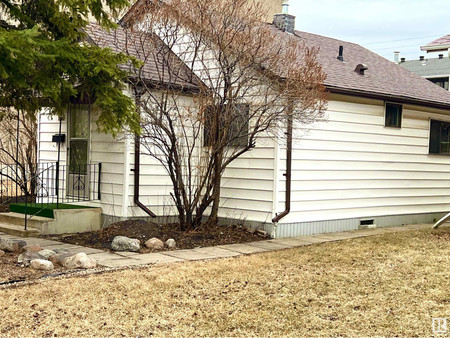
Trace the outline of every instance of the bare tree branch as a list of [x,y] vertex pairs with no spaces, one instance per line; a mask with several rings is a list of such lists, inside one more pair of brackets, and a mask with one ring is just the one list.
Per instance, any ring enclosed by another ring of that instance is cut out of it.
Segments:
[[141,10],[128,18],[131,29],[127,34],[127,52],[135,56],[137,48],[141,60],[156,67],[152,74],[147,74],[145,66],[135,72],[133,85],[141,90],[140,106],[143,130],[141,140],[147,154],[159,161],[168,173],[173,186],[172,198],[178,211],[180,224],[184,230],[200,224],[206,211],[211,207],[210,221],[216,221],[220,199],[221,179],[227,167],[235,160],[255,147],[263,139],[277,138],[283,134],[288,115],[299,124],[307,124],[322,118],[326,106],[325,75],[316,60],[317,50],[309,49],[295,36],[286,34],[263,22],[266,13],[258,6],[246,0],[173,0],[169,2],[146,2]]

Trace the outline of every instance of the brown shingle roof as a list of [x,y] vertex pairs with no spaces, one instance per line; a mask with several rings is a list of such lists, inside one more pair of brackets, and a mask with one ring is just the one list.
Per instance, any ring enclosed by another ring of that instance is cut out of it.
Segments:
[[[142,69],[140,79],[151,82],[155,85],[168,85],[178,89],[193,90],[197,89],[201,82],[179,58],[164,45],[162,41],[147,33],[137,31],[133,31],[120,27],[114,30],[106,31],[98,24],[92,23],[86,28],[86,32],[91,40],[97,45],[103,48],[107,47],[118,53],[120,52],[131,55],[144,62]],[[121,67],[129,69],[129,66],[125,65]],[[138,76],[136,72],[134,76]]]
[[421,47],[421,50],[440,50],[439,47],[443,47],[447,46],[447,48],[443,48],[446,49],[448,49],[449,44],[450,46],[450,34],[448,34],[433,41],[424,46]]
[[[346,91],[363,94],[370,94],[388,99],[414,103],[439,107],[450,108],[450,93],[442,88],[359,45],[331,38],[304,32],[296,31],[295,35],[309,47],[319,47],[318,60],[327,75],[325,84],[330,91]],[[363,76],[354,71],[358,64],[366,64],[368,69]],[[344,62],[337,60],[339,46],[344,46]]]

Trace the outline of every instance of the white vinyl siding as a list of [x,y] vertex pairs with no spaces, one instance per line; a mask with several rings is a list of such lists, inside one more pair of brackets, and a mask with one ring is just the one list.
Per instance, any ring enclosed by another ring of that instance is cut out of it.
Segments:
[[[224,174],[222,181],[221,199],[219,216],[224,218],[245,219],[260,222],[269,222],[272,216],[273,207],[274,155],[275,151],[271,140],[262,139],[256,148],[245,154],[230,164]],[[163,166],[156,160],[150,157],[146,152],[145,147],[141,145],[140,201],[159,217],[173,216],[177,215],[171,195],[173,190],[170,178]],[[130,173],[130,183],[128,191],[129,206],[128,213],[130,217],[149,216],[139,208],[135,206],[133,201],[134,193],[134,173]],[[192,106],[192,98],[180,96],[179,100],[186,106]],[[134,168],[134,141],[129,152],[131,167]],[[203,142],[198,141],[199,151],[205,150],[202,146]]]
[[[128,216],[122,213],[123,193],[124,151],[125,147],[123,138],[114,139],[111,135],[97,132],[96,116],[91,113],[90,129],[91,127],[89,163],[94,164],[102,163],[101,184],[101,201],[81,202],[79,204],[102,207],[103,213],[113,216],[124,217]],[[59,123],[58,118],[49,116],[43,111],[39,116],[39,130],[38,141],[39,145],[38,162],[56,162],[58,157],[58,144],[52,142],[52,136],[59,133]],[[68,136],[66,118],[62,123],[62,128],[61,132],[66,135],[66,142],[61,145],[61,152],[60,163],[63,165],[67,164],[67,146]]]
[[[368,100],[332,95],[329,103],[326,122],[316,123],[308,133],[296,139],[294,143],[292,170],[292,198],[291,213],[279,223],[286,223],[320,221],[338,219],[440,212],[450,212],[450,196],[447,191],[450,186],[450,157],[432,155],[428,155],[429,133],[429,119],[438,116],[441,121],[450,121],[449,112],[419,108],[405,105],[403,111],[402,128],[389,128],[384,126],[384,101]],[[285,149],[280,149],[278,212],[284,211],[285,182],[282,174],[285,170]]]
[[[60,124],[57,116],[52,116],[48,115],[47,110],[43,110],[39,115],[38,120],[39,125],[38,132],[38,155],[37,153],[38,162],[56,162],[58,159],[58,143],[52,142],[52,136],[59,133],[59,128]],[[61,144],[61,164],[66,164],[66,143]],[[61,130],[62,134],[66,134],[66,142],[67,140],[67,124],[65,120],[63,120],[61,126]]]
[[256,148],[243,155],[234,162],[232,162],[226,170],[222,179],[221,200],[219,212],[219,217],[260,222],[270,222],[273,215],[273,193],[275,148],[271,140],[261,139]]
[[97,129],[97,116],[91,114],[91,127],[90,150],[90,163],[95,164],[102,163],[101,184],[101,201],[91,201],[90,205],[102,207],[103,213],[111,216],[122,217],[127,217],[127,214],[123,212],[123,203],[124,175],[125,161],[124,154],[126,146],[126,140],[124,136],[120,135],[115,139],[110,135],[103,133],[99,133]]

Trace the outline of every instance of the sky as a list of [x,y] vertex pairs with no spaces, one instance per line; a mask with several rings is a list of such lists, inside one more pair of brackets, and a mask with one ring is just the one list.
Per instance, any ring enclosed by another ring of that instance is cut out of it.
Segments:
[[296,29],[360,44],[367,48],[388,59],[393,61],[393,51],[400,51],[400,57],[404,57],[408,60],[418,59],[421,54],[427,57],[438,57],[437,53],[427,54],[420,51],[420,47],[440,37],[450,33],[450,0],[319,0],[290,0],[289,13],[296,16]]

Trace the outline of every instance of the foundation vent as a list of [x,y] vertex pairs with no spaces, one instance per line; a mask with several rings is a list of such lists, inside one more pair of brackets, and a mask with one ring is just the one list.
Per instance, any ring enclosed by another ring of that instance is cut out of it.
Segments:
[[375,228],[376,226],[374,219],[363,219],[365,220],[360,220],[360,228]]

